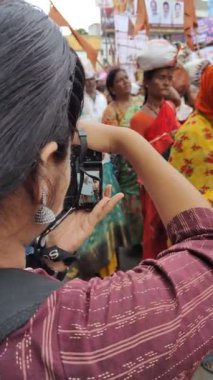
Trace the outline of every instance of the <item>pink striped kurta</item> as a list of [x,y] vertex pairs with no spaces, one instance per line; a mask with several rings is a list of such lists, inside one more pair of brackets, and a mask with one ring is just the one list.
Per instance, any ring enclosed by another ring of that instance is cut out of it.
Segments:
[[168,227],[168,234],[174,245],[162,254],[158,260],[146,260],[133,270],[124,273],[119,272],[103,280],[96,278],[89,281],[73,280],[65,285],[50,296],[26,325],[3,342],[0,347],[0,380],[61,380],[115,380],[119,379],[146,380],[189,380],[203,357],[213,349],[213,278],[212,274],[213,242],[213,211],[208,209],[196,209],[185,212],[174,218]]

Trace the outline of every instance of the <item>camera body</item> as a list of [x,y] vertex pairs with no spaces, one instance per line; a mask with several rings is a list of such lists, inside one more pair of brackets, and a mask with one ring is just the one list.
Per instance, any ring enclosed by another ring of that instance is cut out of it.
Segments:
[[64,210],[68,210],[72,207],[77,209],[81,209],[88,210],[92,209],[95,205],[102,198],[103,184],[103,172],[102,157],[102,153],[94,151],[89,149],[85,149],[85,153],[82,149],[82,146],[74,145],[72,146],[71,163],[71,180],[69,188],[65,198]]

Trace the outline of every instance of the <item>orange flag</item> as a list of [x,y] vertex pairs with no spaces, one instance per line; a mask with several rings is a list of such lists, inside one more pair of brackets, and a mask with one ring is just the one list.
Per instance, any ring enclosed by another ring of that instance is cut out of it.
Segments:
[[76,39],[87,54],[87,55],[89,59],[95,68],[96,65],[98,53],[85,38],[71,27],[71,26],[64,18],[54,5],[51,8],[49,15],[50,18],[54,20],[54,22],[58,24],[60,26],[65,26],[69,27],[69,28]]
[[197,28],[198,26],[195,8],[194,0],[184,0],[184,29],[186,38],[186,42],[188,46],[192,49],[193,49],[193,30]]
[[146,7],[145,0],[138,0],[137,9],[137,13],[136,22],[134,30],[134,33],[137,34],[140,30],[144,30],[145,29],[148,33],[149,29],[149,23],[147,11]]
[[61,14],[55,7],[56,6],[52,5],[49,13],[49,17],[57,24],[62,27],[62,26],[66,26],[70,28],[70,25],[68,23]]

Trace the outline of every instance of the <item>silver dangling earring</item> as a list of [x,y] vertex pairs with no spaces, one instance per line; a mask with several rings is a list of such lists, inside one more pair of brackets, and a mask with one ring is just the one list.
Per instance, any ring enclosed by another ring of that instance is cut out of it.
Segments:
[[56,217],[54,213],[51,209],[46,206],[47,202],[47,194],[44,190],[42,193],[42,202],[39,206],[34,217],[34,220],[36,224],[40,224],[42,225],[51,223],[55,221]]

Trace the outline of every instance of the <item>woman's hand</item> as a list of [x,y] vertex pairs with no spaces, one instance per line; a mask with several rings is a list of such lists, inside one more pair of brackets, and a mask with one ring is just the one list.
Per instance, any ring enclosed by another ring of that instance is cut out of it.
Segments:
[[76,251],[92,233],[95,227],[117,204],[124,196],[121,192],[117,194],[111,198],[111,185],[108,185],[106,188],[103,199],[96,205],[92,211],[75,211],[70,215],[52,232],[48,235],[48,239],[47,246],[53,246],[55,245],[64,250],[72,253]]

